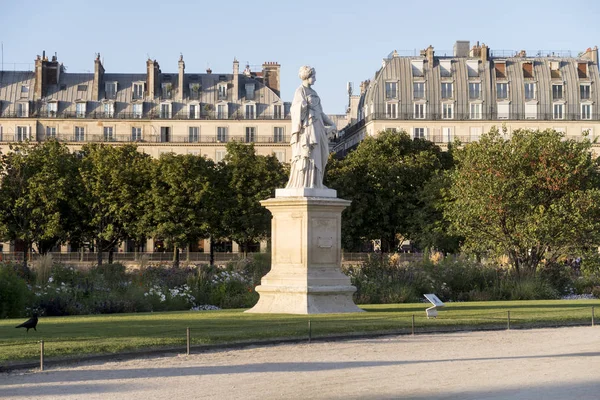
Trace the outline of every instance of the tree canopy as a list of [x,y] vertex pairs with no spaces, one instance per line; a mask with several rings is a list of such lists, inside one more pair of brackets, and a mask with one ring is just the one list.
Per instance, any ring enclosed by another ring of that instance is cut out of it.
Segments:
[[578,141],[565,139],[562,133],[551,130],[540,131],[516,130],[508,138],[495,128],[481,137],[480,141],[468,144],[455,152],[456,167],[449,175],[451,181],[448,189],[444,215],[448,219],[453,232],[464,237],[463,249],[477,253],[507,255],[518,273],[535,273],[537,267],[543,260],[547,263],[555,262],[562,257],[576,254],[586,248],[600,244],[600,199],[598,165],[591,152],[591,144],[589,140]]
[[326,173],[326,184],[338,191],[338,197],[353,201],[351,206],[344,211],[342,222],[342,236],[343,246],[347,249],[358,249],[364,241],[380,239],[383,252],[394,251],[404,239],[414,239],[418,234],[420,225],[414,218],[415,212],[423,207],[423,201],[419,196],[426,182],[438,171],[451,165],[451,158],[433,143],[422,139],[411,139],[407,133],[389,130],[380,133],[375,137],[369,137],[359,144],[358,148],[342,160],[330,159]]

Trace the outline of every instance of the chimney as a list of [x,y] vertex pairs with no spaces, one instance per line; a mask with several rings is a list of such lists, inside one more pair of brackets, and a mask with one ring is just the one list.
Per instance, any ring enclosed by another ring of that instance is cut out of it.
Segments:
[[178,63],[178,97],[179,101],[183,101],[184,97],[184,78],[185,64],[183,59],[183,55],[181,53]]
[[150,99],[154,99],[156,91],[159,86],[159,76],[160,72],[159,65],[156,60],[147,59],[147,75],[146,86],[147,86],[146,90],[147,94]]
[[266,86],[275,92],[277,96],[280,96],[280,65],[276,62],[265,62],[262,67],[263,69],[263,80]]
[[430,44],[426,50],[426,57],[430,68],[433,68],[434,58],[434,49]]
[[469,53],[470,45],[470,41],[456,41],[454,47],[454,57],[467,57]]
[[35,61],[35,72],[34,95],[34,100],[40,100],[43,96],[43,59],[38,55]]
[[596,46],[592,49],[593,48],[588,48],[582,56],[581,58],[591,61],[593,64],[598,65],[598,47]]
[[483,43],[482,42],[481,49],[481,60],[484,64],[485,63],[489,60],[489,47]]
[[94,62],[95,63],[93,83],[92,92],[92,98],[96,101],[100,101],[100,89],[105,79],[103,79],[105,70],[101,62],[100,53],[98,53]]
[[232,99],[233,103],[238,102],[239,96],[239,61],[235,58],[234,57],[233,66],[233,76],[232,80],[233,84],[232,93]]

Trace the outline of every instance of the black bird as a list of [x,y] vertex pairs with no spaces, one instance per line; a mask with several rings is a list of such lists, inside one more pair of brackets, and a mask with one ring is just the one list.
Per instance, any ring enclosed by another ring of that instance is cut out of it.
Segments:
[[36,328],[38,321],[38,315],[34,313],[32,317],[33,318],[31,318],[25,322],[15,327],[18,328],[26,328],[28,334],[28,330],[32,328],[36,331],[37,331]]

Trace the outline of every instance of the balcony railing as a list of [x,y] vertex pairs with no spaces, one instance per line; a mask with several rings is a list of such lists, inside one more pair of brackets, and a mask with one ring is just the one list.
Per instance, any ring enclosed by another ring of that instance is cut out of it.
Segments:
[[464,113],[454,113],[451,118],[443,118],[443,113],[436,113],[426,112],[423,118],[416,118],[414,112],[392,114],[384,113],[374,113],[369,115],[371,120],[396,120],[400,121],[405,120],[428,121],[436,120],[459,121],[471,120],[478,121],[498,121],[523,120],[532,121],[536,120],[549,121],[596,121],[600,120],[600,112],[593,112],[589,118],[582,118],[581,113],[562,113],[562,118],[556,118],[553,112],[539,112],[534,116],[524,112],[518,113],[509,112],[508,116],[504,116],[495,111],[491,112],[482,112],[478,114]]
[[[36,139],[34,134],[30,139],[41,141],[53,139],[63,142],[77,142],[81,143],[90,142],[117,143],[186,143],[190,144],[199,143],[225,143],[230,142],[253,143],[280,143],[285,145],[289,145],[289,138],[285,135],[276,137],[273,135],[256,135],[250,140],[244,135],[232,135],[224,137],[217,137],[217,135],[201,135],[196,138],[190,138],[189,135],[171,135],[168,140],[161,140],[160,134],[156,135],[145,135],[140,138],[134,138],[129,134],[115,134],[110,137],[108,137],[103,134],[85,134],[82,140],[74,134],[59,134],[51,136],[47,136],[43,134],[38,135]],[[17,142],[24,141],[25,138],[19,135],[10,133],[5,133],[0,136],[0,142]]]
[[146,112],[141,114],[128,112],[90,112],[82,116],[73,111],[54,112],[42,111],[36,111],[32,112],[27,116],[20,116],[17,112],[7,111],[1,113],[0,118],[35,118],[80,119],[147,119],[154,120],[158,119],[165,120],[290,120],[290,116],[279,113],[265,112],[255,114],[253,118],[246,118],[245,113],[236,112],[224,114],[209,110],[203,110],[197,115],[190,115],[187,109],[183,110],[170,116],[162,114],[158,111],[154,111]]

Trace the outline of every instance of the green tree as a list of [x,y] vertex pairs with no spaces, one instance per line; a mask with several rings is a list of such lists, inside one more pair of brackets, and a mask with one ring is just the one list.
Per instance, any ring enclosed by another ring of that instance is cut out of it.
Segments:
[[215,207],[215,200],[216,168],[212,160],[192,155],[176,155],[171,153],[161,155],[158,161],[152,187],[154,235],[164,239],[174,247],[173,267],[177,267],[179,263],[179,248],[186,247],[202,238],[208,237],[210,233],[211,223],[214,219]]
[[338,161],[331,159],[326,172],[326,184],[338,191],[338,197],[351,200],[353,204],[344,211],[342,221],[342,238],[344,249],[358,249],[365,241],[380,239],[382,252],[394,251],[403,239],[411,239],[416,235],[418,226],[412,215],[424,204],[419,197],[424,184],[438,171],[451,162],[437,145],[422,139],[411,139],[407,133],[388,130],[380,133],[375,137],[367,137],[357,148],[343,159]]
[[456,151],[457,168],[450,174],[451,184],[447,192],[447,203],[443,214],[450,221],[452,230],[465,238],[463,248],[474,253],[508,256],[512,265],[518,274],[534,274],[542,259],[547,263],[556,262],[560,257],[576,254],[584,248],[598,245],[600,241],[600,196],[597,163],[592,157],[590,140],[566,140],[562,134],[552,130],[540,131],[517,130],[508,138],[497,130],[497,128],[482,136],[479,142],[471,143]]
[[150,180],[150,156],[137,151],[136,145],[128,145],[116,147],[95,143],[83,145],[80,172],[83,190],[80,195],[81,202],[86,205],[87,217],[83,222],[87,236],[91,240],[95,240],[98,253],[98,265],[102,265],[104,251],[109,251],[109,263],[112,262],[112,253],[115,246],[131,235],[139,238],[139,222],[148,211]]
[[2,235],[5,240],[22,241],[24,245],[23,249],[25,267],[27,264],[27,254],[34,243],[40,253],[45,254],[55,246],[72,238],[77,229],[77,193],[79,189],[77,169],[77,160],[69,151],[67,147],[54,140],[50,140],[42,143],[23,143],[11,147],[9,153],[1,156],[0,209],[0,222]]
[[225,236],[237,242],[245,254],[251,244],[267,238],[270,232],[271,213],[259,203],[261,201],[274,196],[274,189],[283,187],[288,179],[285,170],[274,155],[266,156],[260,156],[256,154],[253,144],[243,144],[231,142],[227,144],[227,154],[221,167],[221,173],[227,185],[225,189],[227,192],[223,199],[223,213],[222,222]]

